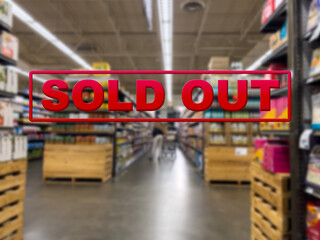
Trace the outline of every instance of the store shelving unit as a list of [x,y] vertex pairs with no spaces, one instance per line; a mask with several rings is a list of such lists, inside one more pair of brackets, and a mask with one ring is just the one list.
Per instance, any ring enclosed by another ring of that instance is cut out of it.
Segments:
[[311,101],[312,89],[319,88],[320,79],[318,75],[310,77],[309,75],[312,56],[312,51],[316,48],[320,47],[319,36],[313,36],[319,27],[319,21],[317,26],[313,31],[307,32],[307,24],[309,12],[309,7],[312,1],[306,0],[300,1],[293,0],[290,6],[289,11],[292,19],[291,34],[294,39],[291,43],[292,44],[290,50],[294,80],[292,84],[292,109],[290,139],[291,168],[292,180],[292,186],[296,186],[292,192],[292,205],[293,233],[294,239],[306,239],[306,203],[309,199],[320,201],[320,186],[306,182],[306,176],[310,151],[315,144],[319,144],[318,130],[316,126],[310,140],[311,146],[310,150],[303,150],[299,149],[299,144],[298,139],[303,130],[312,128],[311,119],[312,106]]
[[[204,140],[204,134],[203,123],[197,122],[183,122],[185,123],[180,123],[178,131],[179,146],[182,151],[187,158],[194,164],[199,171],[202,176],[203,173],[203,167],[204,163],[203,162]],[[181,118],[204,118],[203,112],[198,112],[190,111],[187,109],[182,113]],[[202,91],[196,91],[193,95],[193,99],[196,103],[202,94]]]
[[[28,160],[43,160],[44,143],[46,137],[50,136],[50,133],[42,133],[45,131],[50,130],[51,123],[45,122],[29,122],[29,90],[26,89],[22,91],[19,91],[18,95],[23,97],[23,110],[20,114],[20,117],[18,121],[18,125],[22,127],[24,135],[28,137]],[[49,119],[52,113],[51,113],[43,108],[41,102],[45,97],[41,95],[34,92],[32,96],[33,100],[33,106],[32,104],[33,116],[35,118],[47,118]]]
[[277,30],[281,27],[284,22],[286,18],[287,12],[287,1],[285,1],[281,3],[267,21],[261,26],[260,31],[263,33],[268,33],[273,32]]
[[[251,201],[252,239],[260,239],[261,236],[267,236],[271,239],[284,239],[291,237],[290,239],[303,239],[301,238],[296,238],[295,232],[297,229],[297,223],[296,218],[293,218],[294,214],[293,208],[298,209],[296,199],[290,194],[296,191],[295,187],[290,188],[290,180],[292,187],[296,179],[293,175],[296,175],[292,171],[295,159],[296,158],[291,156],[299,156],[292,152],[297,151],[296,142],[291,141],[290,147],[291,174],[285,174],[271,173],[264,170],[257,164],[253,163],[251,172],[253,180],[252,179]],[[294,1],[289,0],[281,3],[266,23],[261,26],[261,33],[274,33],[279,30],[287,18],[288,26],[288,40],[273,50],[269,50],[271,52],[261,65],[261,67],[267,67],[271,64],[276,63],[286,63],[289,69],[293,69],[293,64],[292,59],[293,43],[296,39],[292,34],[295,27],[292,14]],[[293,134],[297,140],[298,138],[292,129],[297,119],[291,122],[290,131],[286,125],[277,126],[277,123],[263,123],[261,133],[266,136],[284,139],[288,140],[292,140]],[[271,99],[276,99],[284,96],[288,96],[288,87],[285,86],[278,89],[271,91]],[[267,194],[268,188],[263,189],[265,183],[275,189],[272,199],[268,199],[270,195]],[[292,91],[292,100],[297,87],[292,83],[291,87]],[[283,206],[280,206],[279,203],[287,203]],[[297,109],[295,109],[295,114],[298,114]],[[294,109],[297,105],[292,104]],[[292,205],[290,209],[290,201]],[[290,226],[290,218],[292,222]],[[293,75],[296,78],[295,72]],[[299,128],[293,130],[299,130]]]
[[[25,157],[26,153],[25,152],[23,157],[17,158],[14,153],[15,149],[11,148],[11,159],[8,158],[7,161],[0,161],[0,207],[1,211],[0,218],[0,239],[23,239],[23,228],[25,189],[26,181],[27,161]],[[16,139],[20,138],[16,133],[20,132],[18,126],[0,126],[0,133],[1,137],[7,137],[7,134]],[[3,90],[0,90],[0,100],[13,105],[16,94],[12,92],[7,92]],[[16,65],[16,61],[0,53],[0,64],[5,66]],[[3,21],[0,21],[0,29],[10,32],[12,27]],[[1,152],[1,157],[4,157],[4,152]],[[8,141],[11,141],[10,137]]]

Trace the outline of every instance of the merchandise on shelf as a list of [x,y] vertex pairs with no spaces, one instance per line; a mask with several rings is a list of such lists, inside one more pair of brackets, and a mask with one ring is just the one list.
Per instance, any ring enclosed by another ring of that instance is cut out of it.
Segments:
[[226,144],[226,139],[224,135],[220,134],[211,134],[210,137],[210,144],[218,145],[222,145]]
[[8,0],[2,0],[0,3],[0,20],[4,23],[8,25],[10,27],[12,27],[13,20],[12,5]]
[[0,38],[1,44],[1,53],[6,56],[12,59],[17,61],[18,59],[18,50],[19,42],[18,38],[17,38],[11,34],[5,31],[2,31]]
[[319,20],[320,4],[319,0],[312,0],[309,9],[309,13],[308,18],[307,27],[306,31],[309,32],[313,30],[318,24]]
[[[92,66],[94,70],[106,71],[110,71],[111,69],[110,64],[107,62],[94,62],[93,61]],[[101,77],[104,76],[108,77],[111,75],[109,74],[94,74],[93,76]]]
[[212,58],[211,56],[208,66],[208,70],[229,70],[229,67],[230,61],[229,57],[227,57],[213,56]]
[[24,136],[14,135],[2,134],[4,135],[0,135],[0,161],[9,161],[13,159],[17,159],[26,158],[27,150],[27,138]]
[[309,158],[307,169],[306,180],[307,182],[313,184],[317,186],[320,186],[320,145],[317,145],[313,147],[311,152]]
[[309,75],[311,77],[319,74],[320,72],[320,48],[318,48],[314,50],[312,54],[312,58],[311,63]]
[[[287,65],[283,63],[274,63],[269,65],[267,70],[270,71],[286,70],[287,69]],[[272,73],[273,74],[266,74],[264,75],[264,79],[276,80],[280,80],[278,79],[283,75],[288,75],[286,74],[281,74],[280,76],[276,74]]]
[[8,102],[0,101],[0,126],[11,127],[15,126],[14,125],[14,117],[13,106],[12,104]]
[[0,90],[4,90],[4,91],[13,93],[17,93],[18,89],[18,80],[17,73],[11,68],[5,67],[7,66],[0,65]]
[[218,123],[212,122],[214,123],[210,123],[210,132],[223,132],[224,130],[224,124],[222,123],[216,122]]
[[[271,99],[270,104],[270,111],[261,111],[260,113],[261,119],[275,119],[277,115],[276,109],[277,111],[276,101],[275,99]],[[273,122],[260,122],[260,129],[263,130],[273,130],[275,127],[275,123]]]
[[263,156],[262,167],[266,170],[273,173],[289,173],[290,171],[290,163],[289,150],[289,146],[288,142],[284,141],[274,140],[269,140],[264,144],[263,149]]
[[232,145],[246,145],[250,142],[248,142],[248,137],[245,135],[232,135],[231,138]]
[[271,16],[275,10],[275,4],[274,0],[267,0],[264,5],[263,7],[261,20],[261,24],[264,24]]
[[[286,96],[284,97],[282,97],[275,99],[276,103],[276,118],[279,119],[284,119],[288,118],[288,97]],[[275,129],[280,130],[289,130],[290,126],[290,123],[288,122],[275,122]]]
[[257,162],[262,163],[264,154],[263,149],[264,149],[264,145],[266,144],[268,140],[264,138],[255,138],[254,141],[254,148],[255,154],[254,152],[254,157]]
[[109,137],[92,136],[93,135],[87,136],[82,136],[78,135],[80,136],[53,136],[49,137],[46,139],[46,143],[51,144],[90,144],[90,145],[94,144],[98,144],[98,145],[102,144],[106,144],[111,143],[111,141]]
[[269,39],[269,45],[270,49],[274,50],[278,48],[288,41],[287,26],[287,21],[285,21],[282,27],[277,32],[272,34]]
[[106,132],[110,133],[114,131],[114,127],[112,124],[108,123],[95,124],[91,123],[78,123],[74,124],[56,124],[52,126],[52,130],[56,132],[62,132],[66,131],[77,132]]
[[310,199],[307,203],[306,226],[307,225],[306,233],[306,237],[310,240],[319,240],[320,238],[320,203],[315,201],[310,201]]
[[315,129],[319,129],[320,123],[320,88],[314,88],[313,91],[311,98],[312,108],[312,128]]

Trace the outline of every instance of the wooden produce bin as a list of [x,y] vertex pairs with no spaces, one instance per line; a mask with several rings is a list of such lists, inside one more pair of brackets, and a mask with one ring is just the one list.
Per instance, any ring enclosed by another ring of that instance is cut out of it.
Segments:
[[104,145],[74,144],[47,144],[46,142],[44,150],[43,181],[48,182],[63,182],[65,181],[74,183],[75,182],[90,182],[94,181],[105,182],[112,177],[113,161],[113,145],[111,144]]
[[239,183],[244,182],[250,182],[250,165],[252,161],[254,153],[254,149],[251,147],[239,147],[223,146],[219,147],[213,146],[209,146],[205,148],[205,167],[204,171],[205,173],[205,178],[207,182],[216,181],[235,181]]
[[251,239],[253,240],[270,239],[275,240],[290,239],[291,217],[290,178],[290,174],[276,174],[266,171],[257,163],[252,163],[251,166],[251,224],[252,222]]
[[23,219],[24,205],[25,189],[26,177],[27,159],[22,159],[6,162],[0,162],[0,239],[13,240],[21,240],[23,237]]

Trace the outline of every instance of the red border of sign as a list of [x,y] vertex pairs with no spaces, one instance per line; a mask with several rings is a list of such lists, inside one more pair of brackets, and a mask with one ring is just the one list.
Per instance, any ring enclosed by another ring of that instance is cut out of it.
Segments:
[[29,120],[32,122],[289,122],[291,119],[291,71],[29,71],[29,106],[32,106],[33,98],[32,94],[33,80],[33,74],[200,74],[198,75],[205,74],[288,74],[288,118],[284,119],[206,119],[192,118],[186,119],[178,118],[170,119],[166,118],[158,119],[135,119],[131,118],[123,119],[71,119],[34,119],[33,114],[32,107],[29,107]]

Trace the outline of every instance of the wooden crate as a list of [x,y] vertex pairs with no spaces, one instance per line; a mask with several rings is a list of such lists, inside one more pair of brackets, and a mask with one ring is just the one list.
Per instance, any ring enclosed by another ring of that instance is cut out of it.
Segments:
[[111,144],[105,145],[77,145],[45,144],[44,154],[43,177],[44,182],[69,182],[73,183],[78,182],[90,182],[93,180],[97,180],[100,182],[105,182],[112,177],[113,159],[113,147]]
[[0,163],[0,239],[13,240],[21,240],[23,233],[23,215],[24,207],[25,187],[26,173],[27,161],[25,158],[20,160],[5,162]]
[[225,147],[227,146],[219,147],[215,147],[211,146],[205,148],[205,171],[204,169],[206,182],[226,181],[245,182],[250,182],[250,164],[253,158],[254,150],[250,147],[246,148],[247,150],[247,155],[236,155],[236,147]]
[[274,240],[281,239],[289,239],[291,227],[291,208],[290,185],[290,174],[277,174],[266,171],[257,163],[251,163],[251,202],[252,206],[251,209],[252,231],[252,239],[270,239]]

